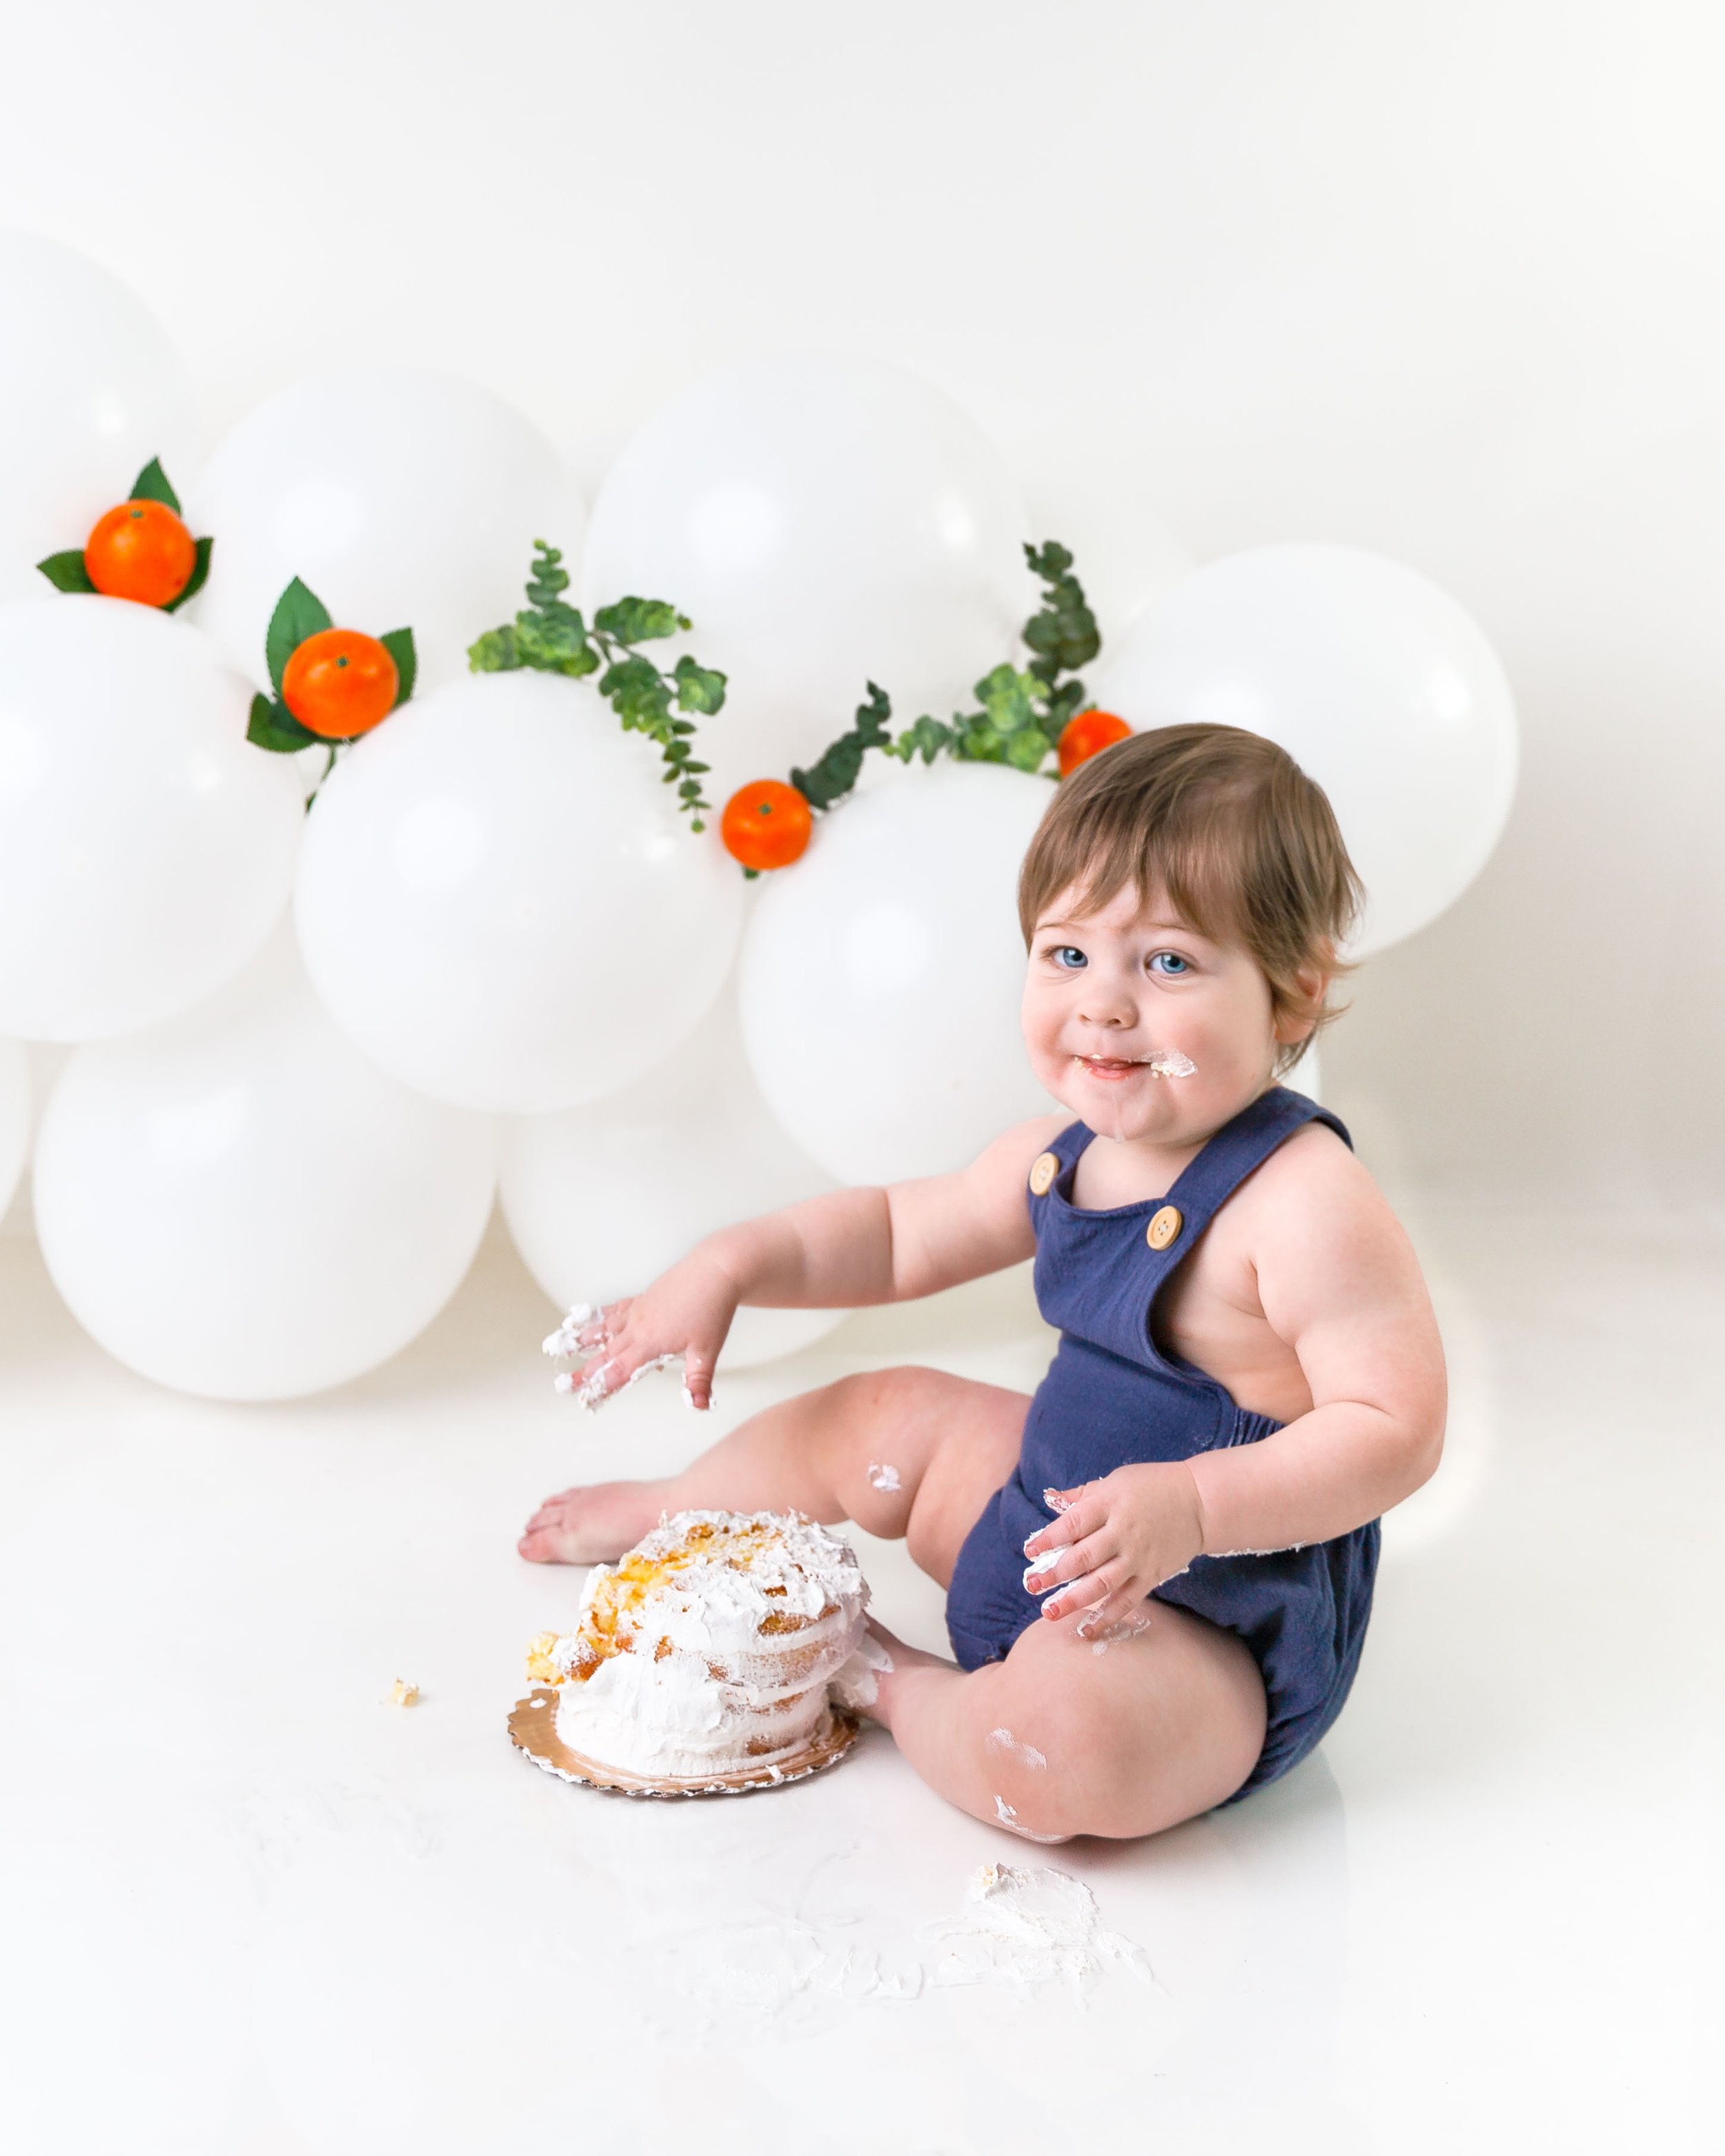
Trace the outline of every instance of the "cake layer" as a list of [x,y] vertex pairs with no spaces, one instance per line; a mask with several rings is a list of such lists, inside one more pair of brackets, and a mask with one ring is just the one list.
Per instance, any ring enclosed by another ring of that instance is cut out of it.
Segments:
[[614,1567],[598,1566],[588,1578],[576,1630],[566,1635],[541,1635],[529,1652],[530,1675],[561,1687],[556,1723],[561,1740],[587,1759],[641,1775],[685,1778],[778,1763],[806,1748],[824,1729],[830,1682],[851,1656],[861,1635],[868,1591],[852,1551],[824,1528],[795,1514],[689,1512],[665,1520]]

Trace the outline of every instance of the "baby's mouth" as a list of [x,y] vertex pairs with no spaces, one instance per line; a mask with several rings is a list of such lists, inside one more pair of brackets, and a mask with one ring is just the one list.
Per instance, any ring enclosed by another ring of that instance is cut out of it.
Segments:
[[1147,1059],[1091,1056],[1080,1054],[1073,1059],[1082,1069],[1093,1076],[1106,1080],[1121,1080],[1143,1066]]

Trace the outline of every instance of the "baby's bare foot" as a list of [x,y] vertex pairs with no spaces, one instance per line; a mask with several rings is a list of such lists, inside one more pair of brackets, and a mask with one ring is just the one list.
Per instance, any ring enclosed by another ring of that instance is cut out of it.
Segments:
[[867,1632],[890,1658],[890,1667],[876,1672],[875,1697],[870,1702],[856,1703],[858,1711],[890,1729],[892,1725],[892,1704],[897,1682],[911,1670],[933,1667],[957,1675],[955,1665],[938,1655],[910,1646],[896,1636],[879,1620],[871,1616],[866,1620]]
[[529,1523],[517,1546],[521,1555],[534,1562],[582,1564],[614,1561],[655,1526],[665,1509],[665,1486],[655,1481],[619,1481],[572,1488],[545,1500]]

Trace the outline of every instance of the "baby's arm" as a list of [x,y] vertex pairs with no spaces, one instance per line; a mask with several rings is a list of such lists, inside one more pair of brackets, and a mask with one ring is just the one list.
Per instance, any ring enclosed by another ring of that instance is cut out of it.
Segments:
[[1339,1147],[1289,1146],[1254,1194],[1250,1255],[1264,1317],[1298,1358],[1313,1406],[1262,1441],[1204,1453],[1183,1463],[1127,1466],[1074,1494],[1070,1508],[1025,1545],[1042,1565],[1032,1588],[1064,1587],[1043,1611],[1054,1619],[1084,1613],[1086,1631],[1126,1617],[1147,1592],[1199,1556],[1277,1550],[1329,1540],[1373,1519],[1416,1490],[1435,1470],[1441,1450],[1446,1392],[1441,1348],[1426,1291],[1408,1238],[1365,1170]]
[[738,1306],[840,1308],[915,1299],[1009,1265],[1032,1255],[1034,1246],[1024,1195],[1029,1166],[1068,1118],[1050,1116],[1009,1131],[963,1171],[886,1186],[841,1190],[719,1230],[644,1290],[598,1312],[577,1336],[578,1353],[591,1358],[580,1380],[582,1397],[593,1403],[614,1392],[642,1368],[660,1358],[681,1356],[690,1399],[700,1409],[709,1405],[714,1366]]

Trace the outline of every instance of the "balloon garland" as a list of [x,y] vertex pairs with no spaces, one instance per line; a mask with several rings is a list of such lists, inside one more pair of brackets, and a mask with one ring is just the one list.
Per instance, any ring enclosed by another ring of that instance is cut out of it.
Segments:
[[[721,819],[721,839],[748,878],[792,864],[807,850],[815,813],[829,810],[855,788],[868,751],[877,748],[906,763],[947,756],[962,762],[999,763],[1034,775],[1054,757],[1060,777],[1132,731],[1124,720],[1088,706],[1078,670],[1099,654],[1102,639],[1065,547],[1055,541],[1023,547],[1028,565],[1044,586],[1042,603],[1021,631],[1032,657],[1023,670],[1004,661],[974,685],[979,709],[942,721],[925,714],[894,737],[890,696],[871,680],[850,728],[829,745],[810,768],[752,783],[733,793]],[[629,597],[596,609],[591,622],[562,597],[570,583],[560,550],[538,540],[526,590],[531,603],[510,623],[483,634],[469,649],[470,670],[477,674],[530,669],[582,678],[603,670],[597,685],[627,729],[644,732],[661,746],[665,783],[676,783],[680,806],[697,834],[711,810],[699,783],[711,767],[694,757],[696,716],[712,716],[724,706],[727,677],[685,654],[668,672],[634,648],[693,628],[670,602]]]
[[[1066,547],[1023,549],[1042,590],[1022,646],[964,692],[970,659],[1013,636],[1025,514],[1009,474],[962,411],[901,371],[832,360],[752,361],[692,383],[624,447],[588,516],[552,444],[486,392],[426,368],[350,367],[289,387],[231,429],[181,504],[163,466],[185,464],[189,391],[177,359],[130,294],[66,249],[0,234],[0,295],[30,331],[0,356],[0,695],[9,735],[0,807],[0,1034],[74,1043],[38,1152],[38,1228],[69,1304],[121,1360],[186,1389],[249,1399],[305,1392],[372,1366],[434,1314],[464,1267],[490,1200],[491,1116],[504,1116],[505,1209],[541,1278],[583,1296],[627,1229],[669,1233],[798,1194],[768,1176],[871,1180],[949,1168],[1041,1101],[1017,1055],[1012,880],[1053,778],[1137,727],[1220,716],[1283,742],[1330,792],[1373,896],[1357,954],[1410,933],[1454,901],[1496,843],[1515,783],[1514,704],[1488,641],[1447,593],[1384,557],[1334,546],[1260,547],[1195,569],[1102,643]],[[20,1051],[0,1040],[0,1187],[15,1179],[25,1142]],[[921,716],[902,727],[875,680],[835,740],[821,723],[873,674]],[[873,752],[932,767],[904,785],[860,787]],[[690,616],[633,589],[680,593],[712,665],[679,655]],[[732,859],[751,876],[803,862],[746,906]],[[322,747],[315,817],[293,752]],[[575,608],[562,553],[531,533],[555,532],[586,578]],[[413,620],[382,638],[340,623]],[[148,456],[124,501],[116,480]]]

